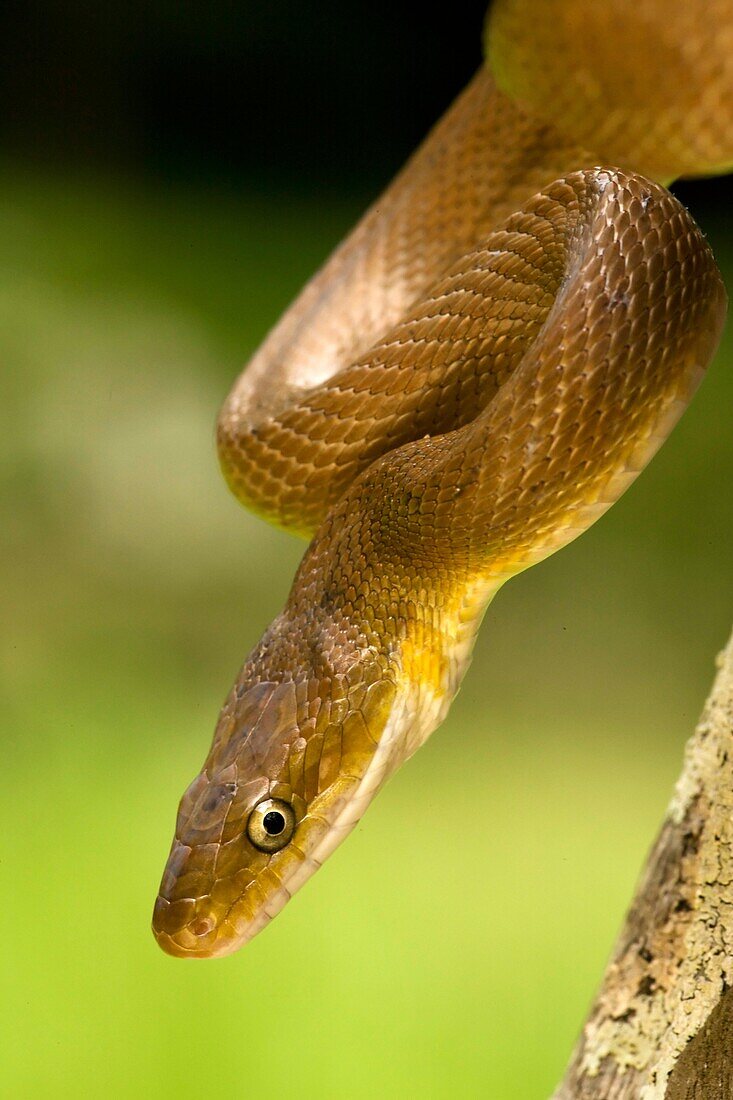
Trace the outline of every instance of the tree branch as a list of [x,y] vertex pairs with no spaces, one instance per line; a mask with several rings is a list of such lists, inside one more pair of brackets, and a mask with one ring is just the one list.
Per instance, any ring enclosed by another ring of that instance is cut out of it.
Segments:
[[730,1100],[733,1096],[733,988],[733,904],[733,636],[718,661],[719,671],[696,731],[687,745],[683,770],[610,962],[565,1077],[553,1100]]

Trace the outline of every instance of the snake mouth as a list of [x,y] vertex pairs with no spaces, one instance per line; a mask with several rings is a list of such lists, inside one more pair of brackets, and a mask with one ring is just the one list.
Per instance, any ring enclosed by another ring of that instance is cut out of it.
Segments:
[[263,882],[261,876],[251,877],[244,889],[230,881],[220,880],[213,882],[211,892],[197,897],[176,896],[182,885],[175,881],[168,891],[165,880],[155,902],[152,920],[152,930],[159,945],[167,954],[179,958],[213,958],[228,955],[244,945],[260,931],[290,898],[290,893],[277,881],[279,877],[271,872],[265,874]]
[[201,903],[209,899],[182,899],[173,903],[158,894],[154,908],[152,926],[156,940],[165,953],[177,958],[202,959],[221,957],[232,953],[251,939],[265,922],[252,922],[249,929],[236,929],[225,919],[219,922]]
[[289,844],[274,853],[248,851],[241,836],[232,838],[231,845],[193,843],[193,836],[174,841],[154,909],[152,925],[157,942],[166,953],[178,958],[214,958],[234,953],[263,929],[351,831],[391,771],[392,736],[386,736],[373,754],[371,764],[360,778],[341,777],[309,806]]
[[232,840],[232,852],[223,854],[219,845],[200,845],[175,839],[153,911],[152,929],[158,943],[167,954],[180,958],[215,958],[232,953],[250,941],[283,907],[294,893],[315,871],[356,822],[364,805],[363,800],[355,796],[358,782],[341,783],[328,808],[320,804],[300,822],[298,832],[292,843],[276,853],[249,852],[241,837]]
[[[268,924],[356,824],[380,787],[400,761],[399,750],[405,715],[405,700],[394,710],[395,684],[371,678],[366,688],[359,681],[350,693],[342,689],[333,706],[324,704],[325,714],[339,718],[337,722],[295,724],[295,686],[289,682],[273,690],[271,685],[263,705],[260,684],[241,697],[235,693],[235,704],[256,712],[233,721],[226,707],[208,762],[181,798],[175,834],[155,903],[151,928],[162,950],[177,958],[208,958],[224,956],[244,945]],[[327,769],[321,765],[324,744],[339,746],[338,767]]]
[[152,930],[159,945],[167,954],[180,958],[212,958],[230,954],[249,941],[287,901],[290,895],[278,882],[278,876],[268,869],[245,867],[236,875],[217,877],[210,873],[204,881],[190,869],[200,853],[194,848],[175,840],[154,908],[152,919]]
[[209,917],[195,917],[183,924],[178,929],[167,931],[165,925],[169,923],[168,914],[172,904],[158,895],[154,909],[152,926],[154,934],[159,945],[167,954],[180,958],[202,958],[211,957],[211,946],[208,942],[211,933],[215,928],[215,921]]
[[167,954],[181,958],[199,958],[210,957],[215,946],[216,920],[212,916],[197,912],[197,901],[193,899],[180,899],[174,903],[158,894],[154,908],[152,925],[154,934],[158,943]]

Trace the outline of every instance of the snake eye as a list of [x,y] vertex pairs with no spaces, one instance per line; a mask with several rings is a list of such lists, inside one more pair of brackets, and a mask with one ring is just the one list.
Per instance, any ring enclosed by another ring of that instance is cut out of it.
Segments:
[[295,816],[292,806],[288,803],[278,799],[265,799],[253,808],[247,822],[247,833],[252,845],[265,852],[273,852],[282,848],[291,840],[295,827]]

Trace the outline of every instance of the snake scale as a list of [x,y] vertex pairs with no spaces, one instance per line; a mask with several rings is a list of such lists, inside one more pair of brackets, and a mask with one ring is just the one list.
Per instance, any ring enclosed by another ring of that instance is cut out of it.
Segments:
[[154,932],[164,951],[183,957],[223,956],[246,942],[274,916],[357,822],[380,787],[441,722],[462,680],[483,613],[503,582],[577,537],[617,499],[657,450],[687,405],[719,341],[727,301],[715,260],[690,215],[663,186],[679,176],[715,173],[733,166],[733,0],[495,0],[487,20],[485,64],[393,182],[277,324],[233,388],[218,421],[218,447],[224,475],[238,499],[270,520],[311,539],[284,609],[245,662],[221,712],[206,763],[181,800],[174,840],[154,910]]

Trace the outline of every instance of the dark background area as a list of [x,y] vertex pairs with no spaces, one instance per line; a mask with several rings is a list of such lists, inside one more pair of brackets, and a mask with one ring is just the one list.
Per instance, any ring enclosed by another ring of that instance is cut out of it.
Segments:
[[[90,164],[116,173],[129,172],[168,180],[214,181],[237,187],[243,180],[304,191],[371,192],[391,176],[479,65],[485,0],[465,0],[447,13],[414,5],[332,0],[262,4],[217,0],[202,4],[167,0],[102,5],[85,0],[9,0],[0,23],[0,144],[6,154],[32,161]],[[706,181],[704,191],[689,183],[676,189],[685,202],[725,207],[726,183]]]
[[412,6],[324,0],[314,3],[255,4],[216,0],[210,3],[134,2],[117,5],[53,0],[17,0],[6,5],[0,51],[0,78],[4,103],[0,139],[5,149],[30,157],[88,160],[116,170],[123,168],[172,177],[298,176],[303,186],[340,186],[346,178],[377,179],[394,170],[480,63],[484,0],[462,3],[449,19]]

